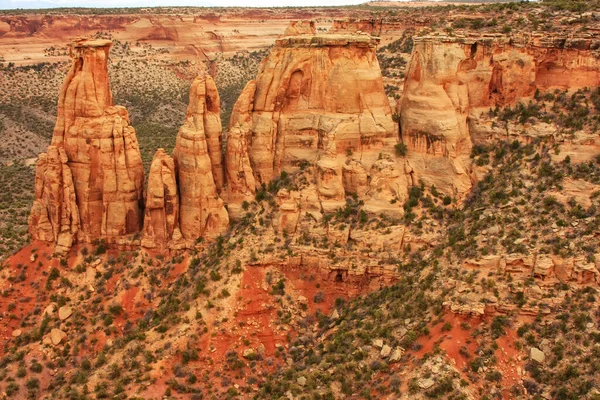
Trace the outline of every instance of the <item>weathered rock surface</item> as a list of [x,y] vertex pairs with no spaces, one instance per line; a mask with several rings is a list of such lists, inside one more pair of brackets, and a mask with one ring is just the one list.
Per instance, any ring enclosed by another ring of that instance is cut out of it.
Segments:
[[33,239],[51,242],[56,242],[56,252],[64,252],[68,250],[77,236],[80,224],[79,213],[71,171],[67,164],[67,159],[64,149],[54,146],[49,146],[47,153],[40,154],[36,165],[35,198],[28,221],[30,234]]
[[58,313],[59,318],[61,321],[64,320],[68,319],[73,313],[72,309],[68,306],[63,306],[59,308]]
[[226,194],[230,214],[237,215],[241,214],[241,209],[240,204],[245,200],[252,200],[257,186],[254,177],[248,150],[248,145],[250,138],[248,134],[252,128],[252,114],[254,103],[254,97],[256,90],[256,81],[250,81],[246,85],[235,104],[230,119],[226,153],[225,160],[227,183],[227,190]]
[[223,202],[218,193],[223,181],[223,176],[221,154],[221,135],[220,102],[216,86],[211,76],[198,76],[192,85],[186,119],[178,134],[173,158],[177,169],[180,207],[180,227],[183,237],[190,242],[200,237],[213,238],[221,234],[228,228],[229,218]]
[[304,34],[316,34],[316,27],[314,21],[301,20],[303,21],[292,21],[289,25],[284,32],[284,36],[292,36]]
[[544,363],[545,359],[545,353],[538,349],[539,348],[532,347],[530,350],[530,358],[535,361],[539,363]]
[[144,176],[140,153],[135,131],[130,125],[127,111],[122,106],[113,106],[108,77],[107,61],[111,42],[106,40],[78,40],[71,45],[72,66],[65,79],[59,96],[57,121],[48,154],[39,159],[36,198],[30,220],[30,230],[32,237],[56,242],[59,252],[68,249],[73,242],[88,242],[101,238],[114,243],[127,234],[138,232],[142,228],[143,208],[143,188]]
[[[414,183],[421,178],[427,185],[434,185],[443,192],[460,198],[470,190],[474,177],[471,170],[471,161],[469,157],[473,144],[484,143],[490,139],[507,137],[510,133],[493,125],[485,115],[491,107],[510,105],[524,98],[531,97],[536,90],[594,87],[600,85],[600,69],[594,52],[588,49],[571,48],[567,44],[547,43],[540,38],[532,36],[521,41],[503,36],[477,38],[423,37],[414,39],[415,44],[399,108],[402,141],[408,146],[407,159]],[[546,127],[540,134],[546,135],[552,130]]]
[[181,240],[182,236],[179,227],[179,197],[177,185],[175,166],[172,157],[168,156],[161,147],[155,154],[149,172],[147,193],[144,222],[143,237],[141,243],[143,247],[152,248],[163,248],[170,242],[177,242]]
[[48,337],[50,341],[50,343],[54,345],[58,345],[59,344],[65,340],[67,336],[65,332],[59,329],[55,328],[53,328],[49,334]]
[[[384,154],[388,156],[394,169],[404,172],[403,160],[394,158],[394,145],[398,142],[397,128],[383,86],[381,74],[375,53],[378,40],[367,35],[317,35],[304,33],[298,36],[281,38],[261,65],[257,78],[246,86],[232,112],[226,157],[228,187],[226,193],[230,214],[235,218],[241,215],[239,204],[245,200],[252,200],[255,191],[283,173],[290,173],[309,167],[313,179],[310,190],[315,190],[320,209],[331,210],[343,205],[346,194],[358,190],[364,193],[369,192],[368,177],[373,175],[372,167]],[[400,209],[399,205],[390,207],[391,193],[387,192],[378,199],[374,190],[368,195],[382,207]],[[404,197],[407,186],[406,176],[402,173],[392,178],[398,180],[393,186],[402,188],[397,196]],[[350,167],[344,167],[348,161]]]
[[99,238],[105,238],[110,241],[141,229],[143,214],[143,188],[144,176],[140,153],[135,131],[129,124],[128,113],[124,107],[113,106],[108,77],[108,54],[111,42],[104,40],[83,40],[74,43],[71,48],[73,63],[59,95],[58,117],[51,144],[64,147],[72,173],[80,213],[81,229],[77,239],[87,242]]

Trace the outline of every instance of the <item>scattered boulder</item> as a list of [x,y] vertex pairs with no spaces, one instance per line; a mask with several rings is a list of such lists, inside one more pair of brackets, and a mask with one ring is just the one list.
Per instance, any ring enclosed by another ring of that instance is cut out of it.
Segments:
[[372,342],[372,344],[375,348],[382,349],[383,345],[383,340],[381,339],[374,339]]
[[530,358],[535,361],[539,363],[544,363],[545,359],[545,353],[538,349],[539,348],[532,347],[530,350]]
[[53,328],[50,333],[49,336],[50,340],[53,345],[57,345],[61,343],[62,341],[66,339],[66,335],[67,336],[65,332],[59,329]]
[[47,314],[50,316],[51,316],[55,313],[57,308],[55,304],[54,303],[50,303],[44,310],[43,315]]
[[432,387],[435,383],[435,382],[432,378],[429,378],[425,379],[420,379],[417,383],[420,388],[424,390],[426,390]]
[[73,312],[71,308],[68,306],[64,306],[59,308],[58,313],[59,319],[62,321],[67,319],[71,316]]
[[405,350],[401,347],[396,347],[392,353],[391,354],[389,360],[389,362],[399,362],[403,355]]
[[13,329],[12,336],[16,338],[17,337],[21,336],[22,332],[22,330],[20,329],[15,329],[14,331]]
[[390,356],[392,350],[390,346],[384,344],[381,350],[380,355],[382,358],[386,358]]
[[248,348],[243,351],[243,357],[247,359],[252,359],[256,357],[256,351],[252,348]]
[[297,379],[297,383],[301,386],[305,386],[307,382],[307,378],[303,376],[302,376]]
[[258,353],[258,354],[263,355],[265,354],[266,350],[265,345],[261,343],[258,347],[257,349]]

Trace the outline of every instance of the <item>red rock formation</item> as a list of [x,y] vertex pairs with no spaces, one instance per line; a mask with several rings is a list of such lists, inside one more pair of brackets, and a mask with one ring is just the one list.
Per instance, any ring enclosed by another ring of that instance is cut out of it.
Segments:
[[135,131],[129,124],[128,113],[124,107],[112,105],[112,95],[109,87],[107,63],[111,42],[104,40],[85,40],[73,43],[72,50],[73,65],[67,76],[59,97],[58,117],[52,141],[53,145],[62,146],[65,150],[73,176],[81,220],[81,230],[78,240],[87,241],[102,238],[112,241],[127,234],[137,232],[142,228],[143,208],[143,168]]
[[443,192],[460,198],[470,190],[472,183],[470,154],[473,143],[480,143],[499,134],[506,135],[480,117],[492,107],[509,105],[533,95],[536,89],[545,90],[556,88],[572,90],[587,86],[594,87],[600,85],[600,69],[597,58],[590,49],[591,40],[552,40],[536,36],[525,36],[512,38],[499,36],[479,38],[452,38],[436,37],[414,38],[415,43],[411,62],[407,72],[403,94],[399,106],[402,139],[408,146],[408,167],[414,183],[421,179],[428,185],[434,185]]
[[[368,172],[382,151],[391,156],[398,139],[397,126],[393,121],[390,106],[384,91],[381,74],[375,54],[377,39],[367,35],[303,35],[279,39],[270,54],[262,63],[256,80],[245,88],[232,113],[226,158],[228,185],[228,207],[234,217],[239,216],[239,203],[242,199],[249,200],[256,189],[284,172],[295,172],[303,165],[314,165],[318,198],[322,207],[329,209],[343,204],[346,192],[342,170],[348,156],[355,158]],[[391,199],[386,199],[388,207]]]
[[221,134],[220,103],[218,93],[213,80],[210,76],[200,76],[193,82],[190,94],[190,103],[188,107],[186,121],[178,133],[174,154],[174,158],[177,170],[180,199],[180,225],[182,236],[190,242],[200,237],[213,238],[221,234],[228,228],[229,218],[223,202],[218,194],[223,178],[221,155]]
[[148,185],[145,211],[143,235],[141,246],[149,248],[163,248],[169,243],[174,244],[180,241],[182,237],[179,227],[179,200],[174,161],[161,147],[156,152],[151,165],[148,180]]
[[35,197],[28,223],[31,237],[36,240],[56,242],[56,252],[63,252],[69,249],[77,236],[79,228],[79,213],[76,199],[71,171],[67,165],[67,158],[63,149],[55,146],[49,146],[47,153],[40,154],[36,167]]
[[379,36],[382,32],[384,21],[382,18],[349,18],[343,19],[335,20],[330,30],[331,33],[349,33],[364,32],[374,36]]
[[256,91],[256,83],[253,79],[245,87],[233,108],[230,120],[225,161],[227,184],[227,191],[226,195],[229,202],[228,207],[231,214],[238,216],[241,212],[239,205],[245,200],[251,200],[254,196],[256,185],[252,169],[248,152],[248,139],[247,134],[250,130],[252,125],[252,112],[254,101],[254,95]]
[[[127,111],[122,106],[113,106],[108,79],[107,60],[111,42],[104,40],[79,40],[71,45],[72,66],[64,82],[59,97],[57,122],[54,131],[51,148],[57,148],[70,172],[63,171],[64,181],[71,175],[77,201],[79,230],[70,232],[73,241],[88,242],[101,238],[111,242],[119,241],[127,234],[138,232],[142,228],[143,208],[143,188],[144,176],[140,153],[134,128],[130,126]],[[31,217],[30,228],[33,237],[41,237],[34,232],[45,229],[39,226],[40,218]],[[43,174],[41,179],[53,179],[47,174]]]
[[284,36],[294,36],[304,34],[316,34],[316,29],[314,21],[302,20],[304,21],[292,21],[289,25],[284,32]]

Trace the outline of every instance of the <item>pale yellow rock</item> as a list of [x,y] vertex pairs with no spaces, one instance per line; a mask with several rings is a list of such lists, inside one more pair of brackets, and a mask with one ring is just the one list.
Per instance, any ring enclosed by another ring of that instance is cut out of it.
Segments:
[[12,336],[16,338],[17,337],[21,336],[22,332],[22,330],[20,329],[15,329],[14,331],[13,329]]
[[58,314],[60,321],[68,319],[73,313],[73,310],[68,306],[63,306],[58,309]]
[[52,345],[56,345],[60,344],[63,340],[65,340],[67,336],[66,333],[59,329],[53,328],[50,333],[49,335]]
[[44,315],[46,314],[51,316],[55,313],[57,308],[55,304],[53,303],[51,303],[45,308],[43,313]]

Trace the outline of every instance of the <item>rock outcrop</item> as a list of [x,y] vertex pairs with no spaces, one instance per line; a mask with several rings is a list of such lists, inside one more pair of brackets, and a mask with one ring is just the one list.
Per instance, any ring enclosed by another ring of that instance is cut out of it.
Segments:
[[507,133],[480,117],[492,107],[509,105],[533,95],[537,88],[542,91],[555,88],[571,90],[584,87],[597,87],[600,83],[600,68],[591,48],[596,45],[588,40],[553,40],[536,36],[509,37],[492,35],[478,38],[457,37],[430,37],[414,38],[414,47],[399,108],[402,141],[408,146],[407,158],[413,181],[422,180],[428,185],[434,185],[442,192],[461,198],[470,190],[472,183],[470,154],[472,146]]
[[[391,168],[402,172],[397,174],[399,182],[391,186],[402,188],[392,196],[403,198],[406,191],[406,178],[402,160],[394,157],[394,146],[398,141],[397,125],[393,120],[389,103],[384,91],[381,74],[375,51],[378,40],[368,35],[315,35],[305,34],[279,39],[269,55],[262,63],[257,78],[246,86],[234,108],[231,118],[226,158],[228,188],[226,192],[230,214],[235,218],[241,215],[240,202],[253,199],[253,195],[257,189],[280,176],[282,172],[291,173],[307,167],[311,169],[317,196],[318,208],[329,211],[345,203],[345,195],[357,189],[356,184],[364,185],[360,189],[385,208],[390,208],[390,198],[377,199],[378,193],[371,191],[367,181],[375,172],[372,167],[382,158],[390,160]],[[353,165],[345,169],[347,163]]]
[[316,34],[316,27],[314,21],[300,20],[302,21],[292,21],[289,25],[284,32],[284,36],[292,36],[306,34],[312,34],[312,35]]
[[179,227],[179,197],[176,177],[175,164],[172,157],[168,156],[162,148],[159,148],[154,156],[149,172],[143,234],[141,245],[148,248],[164,248],[167,244],[181,242],[182,236]]
[[29,225],[31,237],[36,240],[55,242],[57,252],[64,252],[70,248],[78,233],[80,224],[79,213],[71,171],[67,164],[67,159],[64,149],[53,146],[49,146],[47,153],[40,154],[36,165],[35,198],[29,218]]
[[[74,242],[90,242],[96,239],[104,239],[109,243],[121,241],[124,236],[141,230],[143,215],[143,188],[144,176],[140,153],[135,131],[129,124],[128,114],[124,107],[113,106],[108,77],[107,61],[111,42],[106,40],[78,40],[71,45],[72,65],[63,84],[59,97],[57,121],[48,155],[40,157],[38,164],[38,181],[35,186],[47,190],[36,190],[36,198],[29,223],[30,232],[33,238],[56,241],[58,250],[64,251]],[[62,189],[63,195],[57,195]]]
[[180,227],[183,238],[189,241],[194,241],[199,238],[214,238],[227,230],[229,223],[229,217],[223,201],[219,196],[218,191],[223,182],[223,175],[221,155],[221,142],[222,138],[220,112],[220,102],[216,86],[211,76],[200,76],[193,82],[190,94],[190,101],[185,122],[178,134],[173,158],[177,169],[180,209]]
[[344,19],[340,19],[334,20],[330,30],[331,33],[350,33],[363,32],[375,36],[380,36],[383,30],[384,19],[380,18],[348,18]]

